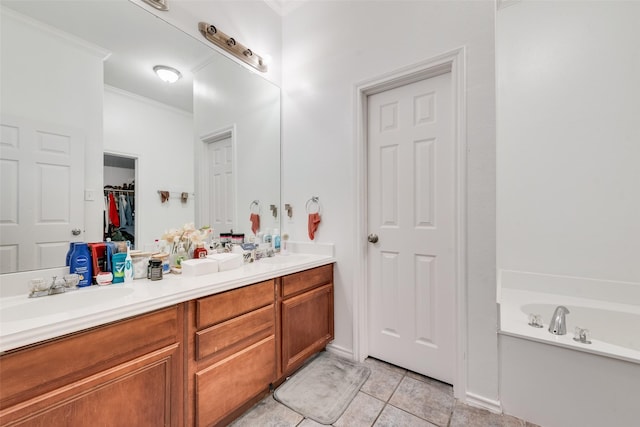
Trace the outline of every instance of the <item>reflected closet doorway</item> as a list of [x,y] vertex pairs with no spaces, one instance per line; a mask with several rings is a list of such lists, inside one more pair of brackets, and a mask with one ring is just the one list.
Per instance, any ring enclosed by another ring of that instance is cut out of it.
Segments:
[[138,242],[136,238],[138,225],[136,219],[136,197],[138,162],[138,157],[119,153],[104,152],[103,168],[104,201],[103,220],[103,240],[106,241],[108,237],[113,241],[129,240],[131,244],[131,249],[135,249]]

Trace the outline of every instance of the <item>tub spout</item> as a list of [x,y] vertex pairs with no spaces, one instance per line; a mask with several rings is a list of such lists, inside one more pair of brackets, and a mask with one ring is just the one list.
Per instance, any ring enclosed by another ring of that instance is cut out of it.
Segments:
[[558,306],[555,310],[550,322],[549,329],[548,327],[549,332],[555,335],[562,335],[566,334],[566,314],[570,313],[568,309],[564,306]]

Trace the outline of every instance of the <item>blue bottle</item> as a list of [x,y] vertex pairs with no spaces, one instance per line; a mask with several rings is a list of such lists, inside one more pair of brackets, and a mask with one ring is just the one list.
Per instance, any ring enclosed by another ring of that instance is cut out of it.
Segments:
[[111,272],[113,272],[113,267],[112,263],[113,259],[113,255],[117,253],[117,248],[115,243],[113,242],[108,238],[106,242],[105,241],[106,247],[106,252],[107,264],[106,271]]
[[80,275],[80,280],[77,287],[82,287],[91,286],[93,280],[92,269],[92,262],[90,252],[87,243],[79,242],[75,244],[74,250],[70,257],[70,273],[74,273]]
[[70,242],[69,250],[68,251],[66,255],[66,261],[65,266],[70,266],[70,262],[71,256],[75,248],[76,242]]

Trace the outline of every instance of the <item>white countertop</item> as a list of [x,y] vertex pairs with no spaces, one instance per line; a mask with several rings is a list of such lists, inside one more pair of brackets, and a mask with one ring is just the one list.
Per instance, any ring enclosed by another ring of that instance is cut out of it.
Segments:
[[162,280],[158,281],[139,279],[129,284],[115,284],[104,286],[93,286],[55,295],[33,298],[28,298],[27,294],[0,298],[0,353],[13,349],[126,318],[194,299],[335,262],[334,256],[294,253],[286,256],[280,255],[244,265],[237,269],[194,277],[171,274],[164,275]]

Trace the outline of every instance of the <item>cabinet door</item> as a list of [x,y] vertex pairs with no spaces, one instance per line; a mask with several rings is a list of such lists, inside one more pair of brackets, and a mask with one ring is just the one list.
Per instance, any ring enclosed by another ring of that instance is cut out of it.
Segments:
[[[180,407],[182,398],[180,385],[181,367],[181,347],[177,343],[98,373],[87,378],[59,388],[21,404],[0,411],[0,425],[6,426],[45,427],[51,426],[82,427],[95,425],[112,426],[135,426],[139,427],[178,426],[182,423]],[[73,365],[73,359],[68,362]]]
[[333,284],[328,284],[307,292],[282,301],[281,311],[282,327],[282,365],[283,373],[287,374],[298,368],[308,357],[324,348],[334,337],[333,308]]

